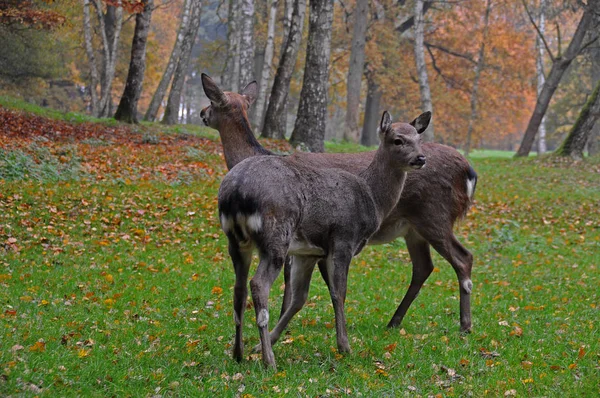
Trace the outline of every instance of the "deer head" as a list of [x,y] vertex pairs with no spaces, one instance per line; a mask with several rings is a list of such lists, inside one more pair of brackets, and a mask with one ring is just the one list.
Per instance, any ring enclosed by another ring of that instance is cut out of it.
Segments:
[[405,171],[422,168],[426,164],[426,159],[421,149],[421,139],[420,134],[424,132],[427,128],[431,119],[431,112],[428,111],[422,114],[410,123],[393,123],[390,114],[385,110],[381,120],[379,133],[381,142],[380,147],[380,151],[391,157],[395,163],[401,165],[400,170]]
[[204,91],[211,102],[211,104],[203,109],[200,114],[202,120],[206,126],[219,130],[223,123],[229,123],[233,117],[237,117],[244,116],[247,120],[247,110],[251,104],[255,101],[258,91],[258,86],[256,81],[249,83],[240,93],[226,92],[220,89],[212,79],[207,75],[202,73],[201,78]]

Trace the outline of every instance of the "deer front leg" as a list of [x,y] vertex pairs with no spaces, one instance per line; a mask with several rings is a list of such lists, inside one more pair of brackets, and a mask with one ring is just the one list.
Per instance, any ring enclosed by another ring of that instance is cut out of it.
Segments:
[[392,318],[387,326],[389,328],[396,327],[401,324],[410,306],[419,293],[421,288],[432,272],[434,267],[432,262],[430,250],[430,245],[414,231],[410,231],[405,239],[412,263],[412,277],[410,285],[405,295]]
[[243,333],[243,317],[248,295],[247,284],[248,274],[251,261],[252,252],[252,248],[242,248],[232,236],[229,240],[229,253],[233,263],[236,277],[234,288],[234,296],[233,300],[234,306],[234,320],[236,327],[236,332],[233,350],[233,356],[236,361],[241,362],[243,357],[243,351],[244,349],[242,331]]
[[350,353],[351,351],[348,340],[346,326],[345,308],[344,310],[347,287],[347,279],[349,267],[352,258],[353,250],[342,250],[336,248],[336,251],[327,258],[327,269],[329,277],[329,288],[335,315],[336,330],[338,351],[341,353]]

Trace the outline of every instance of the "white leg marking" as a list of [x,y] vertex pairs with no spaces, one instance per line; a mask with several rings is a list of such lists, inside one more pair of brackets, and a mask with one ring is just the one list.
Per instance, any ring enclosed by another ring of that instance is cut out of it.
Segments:
[[469,279],[465,280],[464,280],[462,284],[463,288],[467,294],[471,294],[472,290],[472,285],[473,287],[472,281]]
[[269,315],[268,310],[264,309],[262,309],[259,313],[257,319],[257,323],[258,327],[267,327],[268,325],[269,319]]
[[247,218],[247,225],[249,229],[255,232],[261,231],[262,227],[262,218],[260,214],[258,213],[254,213]]
[[225,216],[225,214],[221,214],[221,215],[220,219],[222,228],[225,233],[228,233],[233,227],[233,219],[229,217]]
[[467,179],[466,183],[467,187],[467,194],[470,199],[473,198],[474,193],[475,181],[476,180]]

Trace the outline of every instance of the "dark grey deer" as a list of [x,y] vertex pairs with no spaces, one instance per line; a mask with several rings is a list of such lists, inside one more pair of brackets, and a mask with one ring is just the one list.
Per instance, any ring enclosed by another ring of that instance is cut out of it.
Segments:
[[[434,269],[430,251],[431,246],[447,260],[455,270],[459,284],[460,300],[460,330],[466,332],[472,328],[470,298],[472,289],[471,272],[473,261],[472,255],[457,239],[453,232],[454,223],[465,216],[472,202],[477,182],[477,175],[466,159],[451,147],[434,143],[424,143],[421,148],[428,160],[426,167],[408,174],[403,192],[399,202],[382,223],[378,232],[370,239],[369,244],[381,244],[404,236],[412,263],[412,278],[409,288],[387,327],[396,327],[400,325],[411,304]],[[201,116],[205,124],[219,131],[222,142],[225,159],[229,169],[248,157],[273,154],[261,146],[252,133],[246,112],[256,98],[257,88],[256,82],[249,83],[240,93],[223,92],[208,75],[202,74],[203,89],[212,104],[201,111]],[[341,168],[356,175],[366,169],[374,157],[375,151],[350,154],[323,153],[296,153],[297,157],[322,168]],[[289,304],[291,292],[289,288],[290,270],[286,263],[284,274],[286,286],[282,308],[282,316]],[[324,261],[319,261],[319,269],[326,283],[328,283],[327,271]]]
[[[421,168],[426,162],[420,148],[420,135],[429,124],[431,113],[427,112],[416,119],[415,127],[401,122],[393,125],[389,113],[384,111],[380,126],[381,143],[370,165],[357,176],[342,170],[317,168],[297,156],[267,156],[251,157],[239,163],[223,179],[218,196],[219,214],[222,227],[229,241],[229,250],[236,276],[234,291],[234,315],[236,331],[233,353],[236,360],[241,361],[243,354],[242,326],[247,297],[247,281],[253,250],[257,249],[260,259],[256,273],[250,283],[265,366],[276,367],[271,341],[277,338],[292,317],[305,303],[314,266],[321,259],[325,261],[331,298],[334,306],[338,351],[346,353],[350,351],[347,335],[344,308],[346,295],[348,270],[352,257],[359,253],[373,233],[377,231],[381,222],[395,206],[399,199],[408,170]],[[269,316],[268,299],[271,286],[288,256],[292,256],[290,285],[292,299],[271,336],[268,327]]]

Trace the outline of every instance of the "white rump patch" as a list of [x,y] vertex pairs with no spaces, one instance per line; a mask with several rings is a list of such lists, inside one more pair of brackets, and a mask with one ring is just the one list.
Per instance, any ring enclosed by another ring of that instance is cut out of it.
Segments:
[[471,294],[472,290],[472,286],[473,286],[472,282],[470,279],[466,279],[468,280],[463,281],[462,286],[465,291],[467,294]]
[[474,194],[475,183],[476,181],[475,179],[471,180],[472,179],[467,179],[466,183],[467,187],[467,194],[470,199],[472,199]]
[[255,232],[259,232],[262,228],[262,218],[260,214],[256,213],[253,214],[249,216],[248,215],[246,222],[249,229]]
[[259,313],[257,319],[257,323],[258,327],[267,327],[268,325],[269,319],[269,315],[268,310],[264,309],[262,309]]
[[232,230],[233,226],[233,219],[230,217],[225,216],[225,214],[221,214],[221,215],[220,219],[222,228],[225,233],[227,233]]

